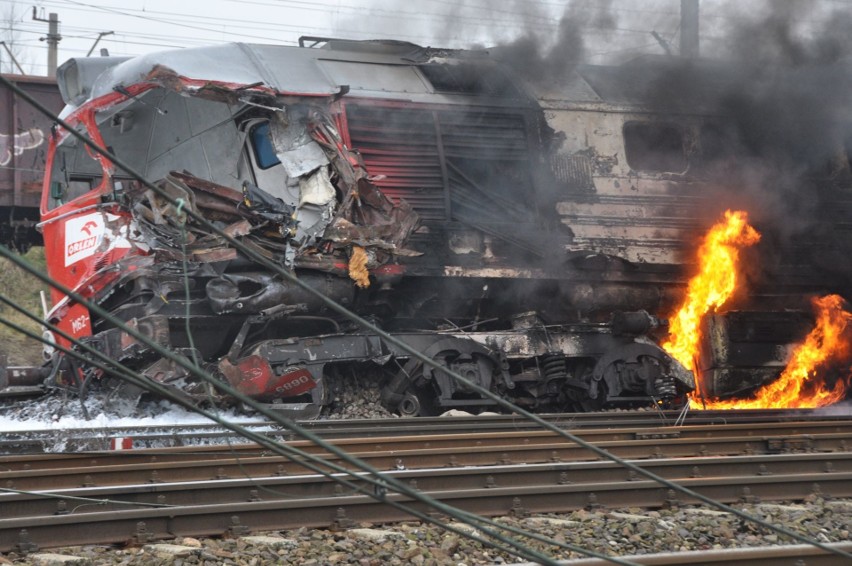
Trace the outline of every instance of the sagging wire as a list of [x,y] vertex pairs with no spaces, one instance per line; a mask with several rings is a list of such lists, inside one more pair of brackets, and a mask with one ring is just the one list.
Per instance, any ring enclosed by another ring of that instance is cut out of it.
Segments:
[[[183,212],[185,202],[183,198],[176,198],[177,206],[175,210],[176,221],[180,227],[181,237],[182,267],[185,302],[185,331],[193,362],[198,370],[201,370],[191,326],[191,294],[189,278],[189,269],[187,255],[187,248],[189,235],[186,229],[186,216]],[[288,494],[257,483],[245,469],[239,455],[233,446],[230,437],[226,437],[226,444],[228,448],[228,454],[236,460],[239,469],[243,476],[254,483],[259,490],[279,496],[290,496]],[[210,383],[205,383],[208,396],[213,399],[215,393]],[[213,401],[211,409],[221,418],[218,407]]]
[[680,426],[684,425],[685,421],[690,409],[690,403],[688,399],[687,402],[682,409],[675,421],[673,426]]
[[[218,382],[211,376],[196,366],[189,365],[182,359],[114,317],[99,306],[90,302],[71,290],[45,276],[27,264],[20,264],[4,246],[0,246],[0,253],[72,299],[149,346],[160,354],[176,363],[194,375],[244,403],[304,438],[334,454],[340,458],[382,480],[383,485],[390,486],[397,492],[422,502],[448,515],[469,523],[480,523],[479,528],[493,538],[511,546],[518,551],[503,550],[516,555],[534,559],[547,564],[556,564],[552,559],[524,546],[518,542],[482,527],[481,524],[488,524],[504,530],[502,525],[479,516],[469,514],[423,494],[392,478],[387,478],[378,470],[304,429],[291,420],[273,412],[224,383]],[[87,147],[110,159],[114,158],[87,139],[61,119],[54,116],[59,124],[74,135],[84,139]],[[147,186],[154,186],[133,170],[122,164],[115,163]],[[573,550],[581,554],[608,559],[608,557],[578,547]],[[34,104],[39,111],[50,113],[25,94],[24,98]],[[442,522],[426,519],[433,523],[446,528]],[[190,210],[187,214],[197,219],[198,215]],[[169,197],[169,201],[179,207],[181,204]],[[524,531],[524,536],[535,538],[532,533]],[[418,514],[408,510],[414,517]],[[158,187],[154,192],[162,192]],[[143,384],[139,386],[148,389]]]
[[[300,464],[336,482],[342,483],[356,492],[369,496],[409,514],[458,534],[484,543],[496,549],[518,556],[540,560],[536,552],[531,552],[532,557],[520,551],[507,548],[495,543],[474,537],[462,530],[445,524],[440,521],[397,502],[387,499],[382,493],[387,484],[366,477],[293,447],[278,444],[260,435],[220,418],[218,414],[206,412],[184,401],[167,390],[159,391],[155,387],[148,389],[174,402],[191,409],[221,425],[281,455],[291,459],[294,454],[322,464],[359,479],[374,483],[374,489],[370,490],[352,483],[319,468],[301,461]],[[57,344],[57,349],[69,355],[74,356],[112,375],[117,375],[143,388],[148,388],[143,377],[134,376],[130,369],[103,356],[110,363],[117,366],[111,369],[107,366],[84,357],[78,352]],[[48,343],[46,339],[0,316],[1,323],[31,338]],[[482,531],[500,541],[501,537],[479,526]],[[540,563],[557,565],[555,561],[546,559]],[[76,341],[76,346],[88,346],[81,342]],[[8,300],[0,295],[0,300],[9,304]],[[49,496],[49,494],[33,492],[37,495]],[[99,353],[93,350],[89,353]]]
[[[106,363],[96,362],[69,348],[56,344],[57,349],[94,366],[111,375],[115,375],[198,413],[280,455],[293,460],[294,454],[317,464],[298,463],[333,481],[341,483],[356,492],[372,497],[399,510],[449,531],[511,554],[536,560],[543,564],[558,564],[550,558],[540,556],[534,551],[529,551],[532,556],[522,553],[516,541],[509,542],[516,550],[512,550],[488,540],[473,536],[469,533],[402,504],[386,498],[384,494],[390,484],[399,484],[396,480],[378,472],[364,471],[376,475],[377,479],[358,474],[339,465],[291,446],[280,444],[271,439],[223,419],[218,413],[211,413],[203,409],[196,407],[159,384],[146,379],[137,373],[66,333],[48,321],[43,321],[46,327]],[[636,566],[633,562],[600,554],[594,551],[557,541],[529,531],[494,521],[441,503],[438,510],[461,521],[475,526],[489,536],[501,541],[505,538],[481,526],[485,524],[556,547],[561,548],[621,565]],[[47,339],[1,317],[0,322],[29,337],[44,343],[49,343]],[[342,474],[346,474],[371,484],[374,490],[354,484],[319,467],[325,466]],[[37,316],[0,294],[0,301],[38,322]],[[414,490],[413,498],[429,505],[431,498]],[[0,245],[0,253],[5,252],[4,247]]]
[[[573,434],[506,400],[456,372],[437,363],[412,347],[341,305],[318,290],[304,282],[289,271],[271,261],[220,229],[202,215],[192,210],[186,210],[186,214],[206,229],[216,234],[248,258],[272,271],[316,298],[330,309],[344,316],[430,367],[443,372],[457,382],[493,401],[500,407],[518,414],[546,429],[600,456],[677,492],[803,543],[812,545],[825,551],[852,560],[852,553],[845,552],[799,534],[784,527],[775,525],[664,478],[631,462],[623,459]],[[120,159],[91,141],[6,78],[0,75],[0,84],[4,84],[42,113],[94,150],[171,204],[177,205],[175,198],[143,177]],[[309,431],[302,429],[294,422],[280,415],[276,415],[288,428],[311,442],[321,442],[320,438]],[[56,282],[46,281],[75,301],[86,305],[91,304],[70,289],[64,290]],[[209,381],[207,377],[193,370],[175,355],[169,353],[165,356],[204,380]],[[112,317],[94,304],[95,308],[90,309],[117,326],[122,327],[123,323]],[[127,332],[146,343],[160,353],[159,346],[154,344],[133,329],[127,328]],[[252,401],[249,405],[266,415],[260,405]],[[224,384],[216,384],[223,391],[234,390]],[[241,400],[244,396],[235,391],[229,394]]]

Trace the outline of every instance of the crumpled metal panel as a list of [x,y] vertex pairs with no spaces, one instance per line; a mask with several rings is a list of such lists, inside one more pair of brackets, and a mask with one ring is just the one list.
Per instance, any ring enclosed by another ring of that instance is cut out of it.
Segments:
[[269,127],[276,154],[289,178],[294,179],[313,171],[329,162],[321,147],[310,136],[308,130],[307,117],[302,110],[297,107],[291,107],[286,118],[282,118],[278,113],[269,123]]
[[278,374],[273,371],[268,361],[259,355],[250,355],[233,363],[225,357],[219,364],[219,368],[231,385],[243,394],[262,401],[270,401],[274,399],[292,397],[308,392],[317,385],[310,371],[302,367],[295,367],[288,371]]

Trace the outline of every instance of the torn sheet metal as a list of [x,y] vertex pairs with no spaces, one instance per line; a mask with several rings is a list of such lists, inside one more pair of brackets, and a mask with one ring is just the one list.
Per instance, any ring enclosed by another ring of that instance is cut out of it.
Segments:
[[[178,207],[150,191],[127,191],[140,231],[154,253],[165,259],[176,260],[182,256],[184,246],[194,262],[216,262],[236,258],[237,254],[226,241],[183,212],[197,213],[218,225],[230,236],[264,250],[264,255],[288,267],[299,267],[299,259],[311,257],[313,268],[315,256],[337,250],[338,262],[354,256],[369,258],[363,268],[373,269],[399,256],[414,255],[402,246],[419,223],[419,217],[406,202],[393,203],[370,180],[359,155],[345,147],[329,116],[320,110],[297,107],[288,113],[287,119],[274,117],[270,120],[270,135],[277,155],[289,175],[279,187],[267,182],[263,188],[244,180],[241,192],[185,173],[172,172],[158,184],[174,199],[181,199],[183,205]],[[290,187],[290,183],[298,183],[298,201]],[[368,284],[368,275],[356,279],[362,287]],[[363,254],[353,250],[362,247]]]
[[320,206],[328,204],[335,196],[335,191],[326,168],[316,169],[316,172],[299,180],[300,194],[299,207],[307,204],[311,204]]
[[296,179],[330,163],[328,159],[320,146],[311,138],[307,128],[307,117],[304,110],[299,107],[295,107],[286,118],[277,113],[270,122],[270,132],[275,152],[289,179]]

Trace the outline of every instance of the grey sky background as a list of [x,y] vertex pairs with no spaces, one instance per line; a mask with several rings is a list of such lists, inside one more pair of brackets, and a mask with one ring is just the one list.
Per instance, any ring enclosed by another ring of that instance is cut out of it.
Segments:
[[[39,39],[47,35],[48,23],[32,20],[34,5],[38,16],[46,20],[50,12],[58,13],[60,22],[59,62],[86,55],[100,32],[115,32],[102,38],[93,55],[103,47],[116,56],[136,55],[155,51],[235,41],[295,45],[302,34],[360,39],[383,38],[409,41],[422,45],[460,48],[505,43],[524,35],[533,35],[546,44],[555,40],[561,17],[569,10],[570,17],[582,17],[586,63],[615,63],[646,53],[664,54],[664,48],[651,32],[655,32],[676,51],[679,40],[679,0],[504,0],[499,2],[486,0],[206,0],[44,0],[30,4],[17,0],[0,0],[0,38],[11,45],[27,74],[46,74],[47,44]],[[702,55],[724,56],[725,30],[736,23],[768,13],[782,5],[795,7],[795,22],[802,36],[825,22],[834,10],[852,10],[850,0],[701,0],[701,29]],[[0,63],[3,72],[13,72],[8,55],[2,51]]]

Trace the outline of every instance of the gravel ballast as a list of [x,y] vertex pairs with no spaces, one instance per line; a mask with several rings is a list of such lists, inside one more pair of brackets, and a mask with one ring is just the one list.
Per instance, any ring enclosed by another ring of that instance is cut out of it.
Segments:
[[[41,552],[78,558],[77,564],[108,565],[201,564],[232,564],[237,565],[286,564],[309,566],[334,565],[382,566],[387,565],[409,565],[422,566],[508,564],[523,561],[517,557],[489,548],[479,539],[481,532],[470,528],[473,540],[418,521],[392,525],[360,525],[345,531],[306,529],[257,534],[236,539],[200,538],[178,538],[136,547],[91,546],[40,550]],[[746,547],[758,547],[797,543],[764,527],[744,521],[734,515],[704,508],[683,508],[657,510],[627,509],[603,511],[580,510],[560,515],[540,515],[522,518],[504,517],[496,520],[566,543],[614,556]],[[852,524],[852,500],[828,501],[815,497],[806,502],[786,504],[744,504],[735,507],[774,524],[783,525],[796,532],[823,543],[848,541]],[[558,559],[579,558],[583,555],[532,541],[525,541],[529,546]],[[9,552],[0,556],[0,564],[38,564],[37,552],[25,557]]]

